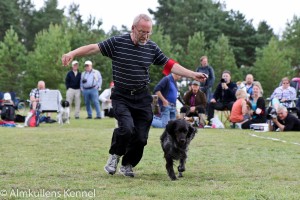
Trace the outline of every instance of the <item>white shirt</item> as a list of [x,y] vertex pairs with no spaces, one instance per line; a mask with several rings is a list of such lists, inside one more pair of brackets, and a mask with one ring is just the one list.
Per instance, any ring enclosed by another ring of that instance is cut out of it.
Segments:
[[106,89],[99,95],[99,99],[102,103],[102,107],[101,105],[102,110],[107,109],[111,109],[112,107],[112,106],[111,102],[107,101],[110,100],[111,92],[111,88],[107,89]]

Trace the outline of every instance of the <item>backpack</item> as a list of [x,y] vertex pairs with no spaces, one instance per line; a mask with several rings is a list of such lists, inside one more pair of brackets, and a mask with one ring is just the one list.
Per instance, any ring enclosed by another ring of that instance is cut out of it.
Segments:
[[1,116],[2,120],[9,121],[14,121],[15,119],[15,109],[13,105],[3,105],[1,113]]
[[40,111],[36,110],[37,111],[31,110],[28,114],[25,120],[24,125],[25,126],[31,127],[35,127],[39,126],[40,119],[39,121],[39,119]]

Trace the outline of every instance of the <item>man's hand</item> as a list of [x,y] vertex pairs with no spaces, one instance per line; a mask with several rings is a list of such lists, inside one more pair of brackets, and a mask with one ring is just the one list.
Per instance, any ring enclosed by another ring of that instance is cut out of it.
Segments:
[[63,66],[68,66],[70,62],[74,59],[74,57],[70,52],[68,53],[63,55],[62,58],[62,62]]
[[212,103],[216,103],[216,101],[213,97],[210,102]]
[[194,72],[194,76],[192,78],[198,81],[203,82],[208,78],[208,75],[204,73],[198,72]]
[[196,109],[195,110],[195,106],[191,106],[193,107],[190,107],[190,112],[193,113],[194,113]]

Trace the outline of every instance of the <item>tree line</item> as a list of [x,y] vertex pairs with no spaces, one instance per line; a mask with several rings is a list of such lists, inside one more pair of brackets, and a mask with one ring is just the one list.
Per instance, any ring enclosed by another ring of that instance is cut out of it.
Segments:
[[[257,28],[253,27],[252,20],[246,20],[243,14],[235,10],[226,11],[226,5],[218,1],[208,0],[158,0],[159,5],[156,11],[149,9],[149,13],[153,15],[155,23],[151,37],[161,48],[166,55],[178,61],[184,66],[194,71],[200,63],[199,58],[204,55],[208,56],[210,65],[214,68],[216,76],[216,83],[220,79],[222,71],[226,69],[231,71],[233,81],[242,81],[247,73],[252,73],[256,79],[262,83],[265,98],[269,96],[283,77],[287,76],[291,78],[299,74],[300,60],[300,18],[296,16],[288,23],[282,35],[275,35],[272,28],[264,21],[260,22]],[[91,16],[84,22],[79,11],[79,5],[71,4],[68,8],[58,9],[58,0],[46,0],[43,7],[37,10],[31,0],[0,0],[0,70],[1,76],[0,91],[14,91],[22,98],[28,98],[29,91],[36,86],[38,80],[44,80],[48,88],[61,90],[63,95],[65,94],[64,78],[70,68],[62,67],[61,60],[62,54],[85,44],[96,43],[114,35],[131,32],[129,27],[123,26],[120,31],[114,26],[106,33],[102,28],[102,21]],[[100,55],[94,55],[83,58],[77,58],[83,69],[83,62],[88,59],[94,62],[94,68],[100,70],[103,78],[103,89],[107,87],[112,79],[111,61],[107,58]],[[150,70],[151,80],[150,86],[152,89],[163,76],[161,67],[151,66]]]

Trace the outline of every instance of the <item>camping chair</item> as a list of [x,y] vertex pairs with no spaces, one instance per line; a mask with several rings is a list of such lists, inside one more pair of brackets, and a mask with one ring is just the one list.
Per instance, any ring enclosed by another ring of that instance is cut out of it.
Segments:
[[[60,103],[62,99],[62,96],[59,90],[40,90],[39,93],[39,102],[40,106],[39,110],[41,113],[45,113],[54,112],[58,113],[57,117],[61,117],[61,115],[59,114],[61,111],[61,105]],[[58,118],[58,122],[60,122],[63,120],[59,119]]]

